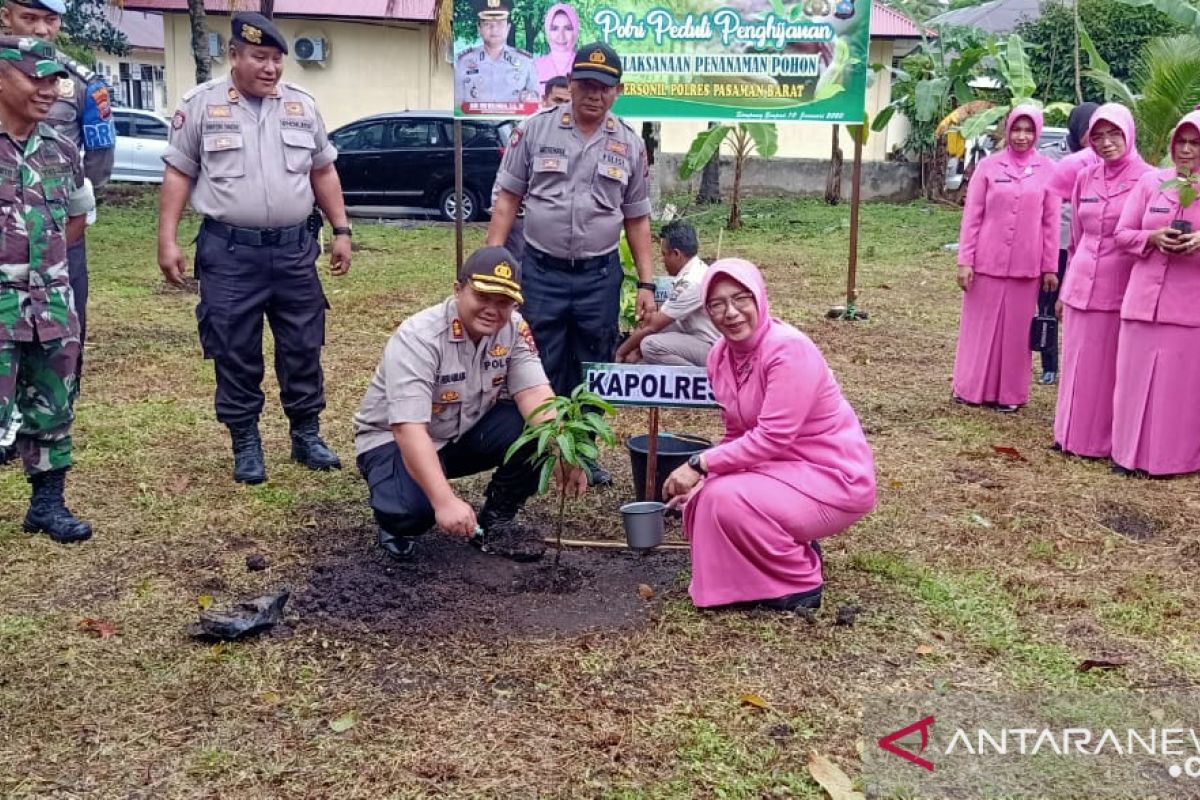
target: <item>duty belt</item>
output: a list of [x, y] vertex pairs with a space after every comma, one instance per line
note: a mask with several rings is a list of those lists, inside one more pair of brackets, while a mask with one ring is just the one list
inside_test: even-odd
[[306, 230], [305, 224], [278, 228], [246, 228], [228, 225], [208, 217], [203, 220], [203, 229], [209, 233], [224, 238], [233, 243], [251, 247], [288, 245], [300, 241]]
[[601, 268], [609, 265], [615, 250], [608, 253], [597, 256], [573, 259], [556, 257], [546, 253], [532, 246], [528, 246], [526, 251], [532, 254], [539, 264], [546, 268], [560, 271], [577, 273]]

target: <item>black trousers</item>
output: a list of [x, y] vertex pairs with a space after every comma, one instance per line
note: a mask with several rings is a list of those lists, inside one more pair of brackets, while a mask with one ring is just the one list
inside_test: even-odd
[[620, 295], [623, 276], [619, 253], [615, 251], [605, 258], [605, 263], [580, 272], [570, 272], [546, 267], [533, 248], [526, 248], [522, 266], [522, 290], [525, 300], [520, 312], [531, 327], [543, 366], [556, 394], [567, 395], [583, 380], [582, 362], [610, 362], [615, 354], [619, 330]]
[[[480, 521], [490, 512], [498, 519], [511, 519], [537, 490], [538, 474], [528, 460], [534, 449], [532, 445], [520, 451], [507, 463], [503, 463], [505, 452], [520, 435], [524, 427], [524, 420], [513, 402], [500, 402], [471, 429], [456, 441], [448, 443], [437, 453], [446, 477], [452, 479], [495, 469], [486, 491], [487, 500]], [[358, 471], [368, 483], [371, 509], [379, 526], [394, 536], [413, 536], [425, 533], [434, 523], [434, 511], [428, 498], [406, 468], [398, 445], [393, 441], [360, 454], [357, 458]]]
[[[1064, 278], [1068, 259], [1068, 250], [1060, 249], [1058, 253], [1058, 272], [1059, 288], [1051, 293], [1041, 289], [1039, 293], [1038, 306], [1039, 314], [1052, 316], [1056, 305]], [[1059, 366], [1059, 346], [1057, 337], [1048, 343], [1040, 352], [1040, 356], [1043, 372], [1058, 372]]]
[[299, 240], [287, 244], [254, 246], [239, 244], [202, 228], [197, 241], [196, 276], [200, 282], [200, 302], [196, 309], [200, 338], [205, 357], [213, 360], [216, 374], [215, 410], [219, 422], [233, 426], [253, 423], [261, 413], [265, 399], [260, 386], [264, 373], [262, 339], [264, 315], [270, 324], [275, 342], [275, 367], [283, 409], [291, 421], [316, 415], [326, 408], [320, 354], [324, 341], [326, 301], [316, 269], [318, 245], [306, 231]]

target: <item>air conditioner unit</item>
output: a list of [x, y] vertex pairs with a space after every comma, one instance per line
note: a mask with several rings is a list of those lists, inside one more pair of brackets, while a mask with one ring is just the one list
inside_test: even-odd
[[208, 32], [208, 54], [211, 59], [221, 59], [224, 55], [223, 43], [221, 35], [215, 32]]
[[293, 45], [293, 53], [297, 61], [303, 63], [311, 63], [322, 64], [328, 59], [328, 43], [323, 37], [301, 36], [295, 39]]

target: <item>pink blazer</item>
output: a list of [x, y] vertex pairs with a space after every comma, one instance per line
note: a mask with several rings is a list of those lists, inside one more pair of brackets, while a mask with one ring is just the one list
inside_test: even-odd
[[1061, 198], [1048, 188], [1054, 174], [1054, 162], [1039, 153], [1032, 153], [1024, 167], [1018, 166], [1008, 150], [1001, 150], [980, 162], [970, 182], [960, 232], [958, 265], [973, 268], [977, 274], [1011, 278], [1033, 278], [1045, 273], [1056, 273], [1060, 234]]
[[1130, 163], [1114, 180], [1106, 180], [1103, 161], [1080, 171], [1071, 195], [1071, 231], [1072, 255], [1059, 298], [1067, 305], [1079, 310], [1116, 311], [1120, 309], [1136, 256], [1118, 244], [1115, 234], [1121, 213], [1140, 177], [1153, 169], [1140, 160]]
[[1149, 236], [1154, 230], [1168, 226], [1173, 219], [1189, 220], [1196, 230], [1200, 230], [1200, 203], [1195, 203], [1185, 210], [1180, 208], [1176, 191], [1160, 191], [1161, 184], [1175, 175], [1175, 168], [1153, 170], [1143, 175], [1134, 187], [1119, 218], [1116, 234], [1117, 243], [1135, 258], [1121, 310], [1121, 319], [1164, 323], [1195, 327], [1200, 326], [1200, 254], [1185, 255], [1163, 254], [1148, 244]]
[[739, 388], [728, 342], [721, 338], [710, 353], [707, 368], [717, 401], [721, 406], [726, 432], [721, 442], [704, 455], [709, 472], [715, 476], [747, 470], [772, 477], [781, 484], [823, 503], [850, 512], [866, 512], [874, 507], [876, 486], [873, 456], [855, 413], [844, 397], [819, 348], [805, 335], [787, 324], [773, 321], [753, 355], [750, 371]]

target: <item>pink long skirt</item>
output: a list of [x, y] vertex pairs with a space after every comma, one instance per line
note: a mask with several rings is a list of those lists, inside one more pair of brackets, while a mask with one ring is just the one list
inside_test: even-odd
[[1036, 312], [1040, 278], [1003, 278], [976, 274], [970, 289], [964, 293], [953, 377], [953, 394], [972, 404], [1025, 405], [1029, 399], [1032, 359], [1030, 344], [1030, 328]]
[[1143, 470], [1153, 475], [1183, 474], [1200, 470], [1200, 371], [1200, 327], [1122, 320], [1116, 367], [1112, 460], [1122, 468]]
[[770, 599], [815, 589], [823, 584], [821, 560], [809, 543], [845, 530], [864, 516], [865, 512], [847, 512], [816, 501], [775, 478], [758, 473], [743, 472], [706, 478], [703, 486], [686, 505], [684, 516], [684, 532], [691, 545], [692, 577], [689, 591], [696, 606], [707, 607]]
[[1121, 323], [1118, 311], [1086, 311], [1064, 306], [1062, 364], [1054, 428], [1054, 439], [1066, 452], [1082, 456], [1101, 458], [1108, 457], [1112, 452], [1113, 396], [1116, 379], [1117, 352]]

